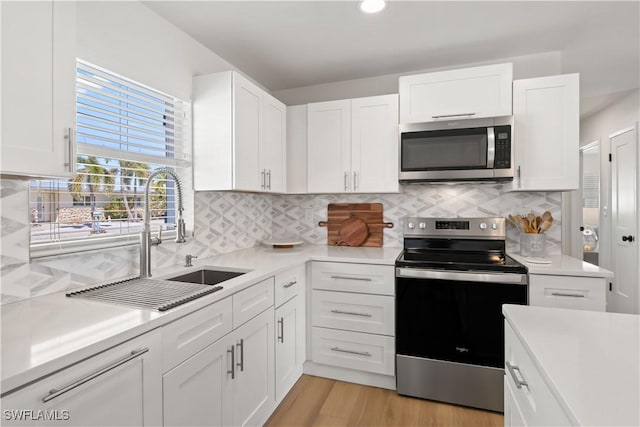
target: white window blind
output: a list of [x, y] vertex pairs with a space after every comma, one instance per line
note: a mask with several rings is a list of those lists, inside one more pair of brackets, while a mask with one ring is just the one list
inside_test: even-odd
[[[110, 242], [115, 244], [137, 241], [137, 235], [142, 229], [144, 213], [144, 192], [149, 174], [158, 167], [168, 166], [184, 177], [190, 165], [190, 104], [82, 61], [77, 61], [76, 112], [77, 167], [75, 176], [68, 180], [39, 180], [30, 182], [31, 248], [54, 246], [82, 247], [83, 243]], [[171, 177], [161, 174], [151, 182], [150, 201], [152, 231], [160, 228], [174, 230], [176, 219], [176, 187]]]

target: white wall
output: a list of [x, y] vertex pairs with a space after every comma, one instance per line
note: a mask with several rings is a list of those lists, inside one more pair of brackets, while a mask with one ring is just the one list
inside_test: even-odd
[[196, 75], [232, 69], [236, 68], [155, 13], [138, 1], [79, 1], [77, 8], [77, 40], [78, 57], [136, 81], [182, 99], [191, 100], [192, 77]]
[[371, 77], [283, 90], [273, 92], [273, 95], [287, 105], [296, 105], [331, 100], [398, 93], [398, 78], [403, 75], [490, 64], [513, 62], [514, 79], [519, 79], [549, 75], [561, 74], [561, 52], [554, 51], [544, 53], [506, 58], [478, 63], [454, 64], [448, 67], [422, 70]]

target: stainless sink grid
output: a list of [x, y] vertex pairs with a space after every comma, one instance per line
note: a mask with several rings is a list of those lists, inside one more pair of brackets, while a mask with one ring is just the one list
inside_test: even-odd
[[165, 311], [193, 300], [222, 289], [222, 286], [214, 286], [191, 283], [175, 282], [145, 278], [136, 278], [87, 288], [65, 294], [69, 297], [78, 297], [148, 309], [160, 311]]

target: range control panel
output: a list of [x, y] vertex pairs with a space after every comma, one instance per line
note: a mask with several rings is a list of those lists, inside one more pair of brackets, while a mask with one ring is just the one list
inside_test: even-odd
[[466, 238], [473, 239], [505, 239], [506, 235], [505, 218], [499, 217], [467, 218], [440, 218], [418, 217], [405, 217], [403, 220], [403, 233], [404, 237]]

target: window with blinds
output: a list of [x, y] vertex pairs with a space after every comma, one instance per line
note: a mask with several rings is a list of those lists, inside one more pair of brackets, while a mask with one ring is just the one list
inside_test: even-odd
[[[145, 211], [144, 193], [150, 172], [159, 167], [170, 167], [183, 177], [190, 169], [190, 104], [82, 61], [78, 61], [76, 77], [76, 133], [77, 163], [76, 174], [69, 180], [38, 180], [30, 182], [31, 248], [46, 247], [80, 246], [84, 244], [100, 242], [115, 244], [137, 241], [137, 234], [142, 230]], [[170, 176], [158, 174], [150, 185], [151, 230], [174, 230], [176, 221], [176, 186]]]

